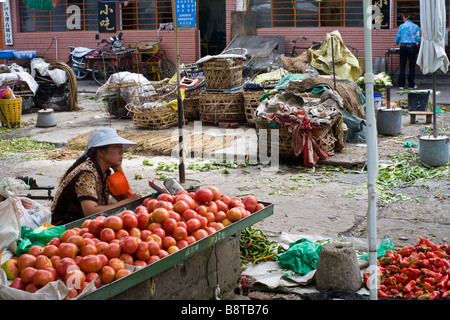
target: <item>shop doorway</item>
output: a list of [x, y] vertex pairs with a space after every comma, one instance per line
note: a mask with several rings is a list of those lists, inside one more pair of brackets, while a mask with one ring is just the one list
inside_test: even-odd
[[221, 53], [226, 46], [226, 24], [225, 17], [226, 7], [225, 0], [199, 0], [199, 27], [200, 33], [201, 55], [202, 57], [208, 55], [215, 55]]

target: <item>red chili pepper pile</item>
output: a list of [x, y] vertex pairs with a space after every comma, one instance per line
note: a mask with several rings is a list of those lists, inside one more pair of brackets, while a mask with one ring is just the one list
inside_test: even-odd
[[[378, 291], [378, 297], [381, 298], [391, 299], [395, 298], [402, 299], [429, 299], [427, 300], [442, 299], [450, 294], [450, 250], [448, 244], [438, 245], [434, 244], [426, 238], [421, 237], [419, 242], [413, 246], [407, 246], [397, 251], [390, 250], [386, 251], [386, 256], [378, 259], [378, 264], [380, 279], [380, 287]], [[369, 275], [365, 272], [364, 277], [365, 284], [367, 283]]]

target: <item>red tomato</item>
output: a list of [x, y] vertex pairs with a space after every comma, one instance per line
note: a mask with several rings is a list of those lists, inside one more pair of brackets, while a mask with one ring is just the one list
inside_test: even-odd
[[131, 270], [127, 269], [121, 269], [116, 272], [116, 274], [115, 279], [117, 280], [126, 276], [130, 274], [131, 274]]
[[123, 253], [129, 254], [133, 254], [138, 248], [139, 243], [137, 238], [135, 237], [130, 236], [123, 240], [121, 244], [121, 249]]
[[187, 230], [188, 233], [191, 233], [196, 230], [200, 228], [201, 227], [201, 223], [199, 219], [195, 218], [192, 218], [186, 222]]
[[207, 186], [209, 187], [205, 187], [211, 190], [213, 194], [213, 199], [212, 199], [213, 201], [218, 200], [220, 199], [222, 195], [221, 194], [220, 190], [216, 187], [212, 186]]
[[141, 230], [139, 228], [135, 227], [130, 229], [129, 234], [131, 237], [135, 237], [136, 238], [141, 239]]
[[59, 247], [60, 253], [60, 257], [62, 258], [67, 257], [74, 258], [76, 255], [78, 251], [78, 248], [76, 244], [67, 242], [63, 242]]
[[158, 255], [151, 255], [149, 259], [145, 262], [147, 266], [148, 265], [149, 265], [161, 259], [160, 258]]
[[160, 201], [165, 201], [173, 203], [174, 199], [175, 198], [171, 195], [167, 193], [162, 193], [157, 196], [157, 200]]
[[41, 255], [36, 258], [35, 267], [35, 268], [40, 269], [44, 269], [48, 267], [53, 267], [52, 263], [50, 259], [50, 258], [45, 255]]
[[101, 279], [99, 273], [95, 272], [91, 272], [91, 273], [86, 274], [86, 282], [90, 282], [94, 281], [94, 284], [96, 288], [99, 288], [101, 285]]
[[161, 223], [165, 220], [170, 217], [170, 215], [168, 211], [168, 209], [160, 207], [158, 208], [157, 208], [153, 211], [152, 216], [153, 221], [157, 223]]
[[84, 272], [78, 269], [74, 269], [67, 272], [66, 277], [65, 275], [64, 280], [66, 284], [69, 289], [73, 288], [80, 289], [84, 284], [86, 280], [86, 276]]
[[232, 222], [240, 220], [242, 217], [242, 212], [238, 207], [234, 207], [227, 211], [227, 218]]
[[208, 236], [208, 232], [204, 229], [198, 229], [193, 232], [192, 231], [192, 236], [197, 240], [199, 240], [207, 236]]
[[150, 218], [150, 214], [146, 210], [145, 212], [141, 212], [137, 214], [137, 217], [138, 223], [137, 227], [141, 229], [146, 229], [148, 226]]
[[115, 280], [115, 272], [113, 268], [107, 265], [103, 267], [99, 273], [101, 280], [103, 284], [109, 283]]
[[142, 230], [141, 231], [141, 239], [144, 241], [146, 241], [151, 233], [151, 231], [146, 229]]
[[20, 274], [20, 277], [25, 285], [26, 285], [33, 282], [34, 276], [34, 275], [39, 270], [33, 267], [27, 267], [23, 269]]
[[243, 203], [246, 209], [247, 210], [251, 212], [251, 213], [255, 212], [258, 201], [257, 201], [256, 197], [252, 196], [253, 195], [249, 195], [244, 198]]
[[116, 231], [116, 239], [121, 240], [122, 240], [128, 237], [129, 236], [129, 232], [124, 229], [123, 229]]
[[83, 257], [82, 257], [78, 265], [83, 272], [88, 273], [93, 272], [97, 272], [102, 268], [103, 264], [101, 258], [96, 255], [88, 255]]
[[117, 216], [113, 215], [107, 217], [106, 218], [103, 224], [104, 226], [104, 228], [109, 228], [116, 232], [123, 228], [123, 220]]
[[132, 255], [131, 254], [121, 253], [121, 256], [120, 254], [119, 259], [123, 261], [126, 264], [133, 265], [134, 261], [134, 259]]
[[88, 244], [90, 245], [85, 245], [85, 246], [81, 248], [80, 253], [81, 256], [94, 255], [98, 253], [98, 250], [96, 246], [92, 244]]
[[178, 200], [173, 206], [173, 210], [178, 213], [181, 214], [183, 214], [184, 211], [190, 208], [190, 206], [187, 202], [182, 200]]
[[153, 199], [147, 198], [150, 199], [147, 204], [147, 211], [150, 213], [154, 211], [156, 203], [158, 202], [158, 200], [151, 198]]
[[223, 201], [219, 199], [220, 200], [216, 200], [215, 202], [217, 206], [217, 211], [223, 211], [225, 212], [229, 210], [228, 205], [226, 205]]
[[154, 241], [149, 241], [148, 244], [148, 250], [151, 255], [158, 255], [160, 251], [161, 247], [160, 244]]
[[168, 248], [172, 246], [176, 246], [176, 240], [171, 236], [166, 236], [162, 241], [162, 247], [167, 250]]
[[173, 230], [175, 229], [177, 225], [177, 221], [176, 220], [172, 218], [169, 218], [165, 220], [162, 225], [163, 228], [167, 235], [168, 234], [172, 234]]
[[114, 259], [110, 259], [108, 263], [108, 266], [112, 267], [115, 271], [116, 273], [121, 269], [125, 269], [125, 265], [123, 261], [118, 258], [112, 258]]
[[162, 228], [157, 228], [153, 231], [152, 235], [156, 235], [160, 237], [162, 240], [166, 235], [166, 233], [164, 229]]
[[38, 245], [34, 245], [28, 250], [28, 254], [30, 254], [36, 257], [43, 254], [44, 248], [44, 247]]
[[100, 237], [99, 235], [100, 240], [105, 242], [109, 243], [114, 239], [116, 238], [116, 235], [114, 230], [108, 227], [105, 227], [100, 233]]
[[89, 223], [88, 228], [89, 232], [93, 234], [95, 236], [99, 235], [103, 226], [104, 222], [99, 219], [94, 219]]
[[178, 240], [176, 246], [180, 249], [182, 249], [188, 246], [189, 245], [187, 241], [185, 240]]
[[187, 209], [182, 215], [183, 218], [187, 221], [191, 219], [195, 218], [199, 216], [197, 212], [191, 209]]
[[117, 243], [110, 243], [105, 249], [103, 252], [104, 255], [109, 259], [116, 258], [120, 255], [121, 251], [120, 245]]
[[203, 188], [198, 190], [195, 192], [195, 200], [203, 202], [208, 202], [213, 200], [214, 195], [212, 190], [207, 188]]
[[186, 239], [187, 235], [188, 237], [187, 229], [180, 226], [179, 226], [175, 228], [172, 233], [173, 237], [178, 241]]
[[135, 214], [127, 213], [122, 216], [123, 226], [130, 229], [133, 228], [137, 227], [138, 223], [138, 220], [136, 215]]
[[25, 254], [20, 255], [17, 262], [17, 266], [20, 272], [21, 271], [27, 267], [33, 267], [35, 266], [36, 258], [34, 255], [29, 254], [25, 253]]
[[60, 239], [62, 242], [66, 242], [69, 237], [73, 235], [77, 235], [78, 234], [76, 230], [72, 229], [70, 229], [65, 231], [61, 234]]
[[57, 246], [53, 245], [46, 244], [48, 245], [44, 247], [43, 254], [49, 258], [53, 257], [51, 256], [59, 255], [59, 248]]
[[218, 211], [218, 207], [216, 203], [217, 202], [211, 201], [207, 203], [206, 202], [207, 211], [209, 212], [216, 213]]

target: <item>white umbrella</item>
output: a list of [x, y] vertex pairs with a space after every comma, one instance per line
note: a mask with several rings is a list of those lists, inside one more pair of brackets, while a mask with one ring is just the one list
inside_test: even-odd
[[434, 128], [433, 133], [435, 137], [437, 136], [436, 115], [436, 102], [435, 73], [439, 70], [445, 73], [448, 71], [449, 65], [449, 61], [445, 49], [445, 41], [446, 13], [445, 0], [420, 0], [420, 18], [422, 33], [422, 41], [417, 60], [417, 64], [421, 67], [423, 74], [433, 73], [433, 120]]

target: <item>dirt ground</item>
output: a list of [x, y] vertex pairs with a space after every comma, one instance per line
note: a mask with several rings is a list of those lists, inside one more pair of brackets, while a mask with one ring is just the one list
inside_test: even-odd
[[[262, 201], [274, 203], [274, 214], [253, 226], [272, 233], [286, 232], [291, 234], [314, 235], [325, 238], [348, 238], [357, 239], [364, 243], [367, 238], [367, 224], [366, 219], [368, 204], [366, 189], [367, 183], [367, 175], [363, 169], [367, 160], [367, 148], [365, 144], [347, 144], [342, 153], [337, 153], [324, 163], [330, 167], [317, 166], [314, 170], [304, 168], [293, 163], [281, 164], [278, 170], [269, 172], [260, 166], [248, 166], [235, 169], [229, 167], [226, 175], [222, 168], [205, 172], [190, 169], [188, 164], [198, 164], [198, 160], [194, 158], [186, 158], [186, 178], [199, 180], [202, 186], [213, 185], [219, 187], [223, 194], [234, 195], [243, 195], [252, 194]], [[405, 196], [403, 200], [384, 204], [378, 198], [377, 213], [377, 235], [379, 240], [390, 237], [396, 246], [402, 246], [417, 243], [421, 235], [437, 243], [450, 243], [450, 176], [434, 179], [416, 181], [412, 186], [395, 188], [389, 191]], [[27, 159], [23, 153], [0, 157], [0, 179], [4, 177], [27, 176], [35, 178], [39, 186], [51, 185], [56, 187], [60, 177], [76, 158], [77, 152], [60, 159]], [[156, 172], [162, 172], [157, 167], [159, 162], [171, 163], [178, 162], [177, 158], [166, 156], [145, 156], [129, 155], [124, 161], [123, 165], [133, 191], [146, 196], [154, 191], [148, 186], [148, 181], [158, 176]], [[418, 136], [431, 125], [425, 126], [421, 118], [417, 124], [409, 125], [409, 117], [404, 110], [402, 120], [402, 134], [394, 137], [378, 136], [378, 153], [380, 165], [392, 163], [389, 155], [400, 153], [408, 153], [409, 148], [403, 147], [406, 141], [418, 142]], [[92, 123], [108, 125], [109, 120], [99, 102], [80, 98], [80, 104], [84, 109], [76, 115], [68, 113], [69, 121], [58, 123], [59, 128], [64, 127], [69, 135], [83, 134]], [[49, 132], [56, 129], [37, 130], [33, 125], [36, 115], [23, 115], [29, 125], [4, 134], [0, 138], [5, 139], [39, 135], [39, 140]], [[443, 133], [449, 134], [449, 112], [445, 115], [440, 115], [438, 123]], [[119, 120], [127, 130], [134, 130], [131, 120]], [[162, 173], [178, 178], [178, 171]], [[153, 166], [143, 165], [143, 159], [152, 162]], [[419, 147], [414, 147], [412, 152], [418, 156]], [[40, 202], [50, 206], [50, 200], [40, 200]], [[45, 194], [45, 191], [33, 191], [33, 194]], [[142, 179], [134, 179], [137, 174], [141, 175]]]

